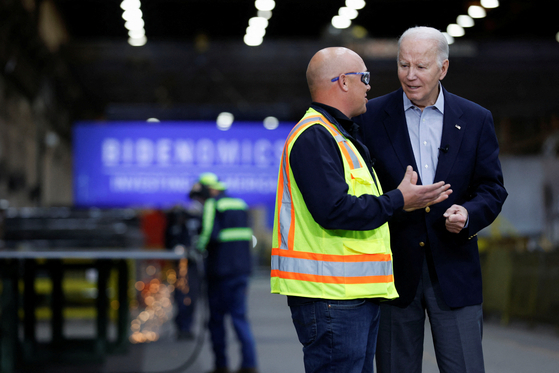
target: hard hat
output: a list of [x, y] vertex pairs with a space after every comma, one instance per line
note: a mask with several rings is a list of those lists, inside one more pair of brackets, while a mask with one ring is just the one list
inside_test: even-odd
[[208, 187], [214, 189], [222, 191], [227, 189], [226, 184], [218, 180], [218, 176], [211, 172], [208, 172], [200, 174], [198, 181], [200, 184]]
[[217, 183], [218, 183], [218, 177], [214, 173], [208, 172], [206, 172], [199, 175], [198, 182], [203, 185], [211, 187]]

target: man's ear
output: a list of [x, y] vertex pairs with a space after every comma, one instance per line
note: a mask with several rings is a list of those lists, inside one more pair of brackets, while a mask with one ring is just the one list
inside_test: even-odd
[[441, 73], [439, 79], [439, 81], [442, 81], [446, 75], [448, 71], [449, 65], [449, 61], [447, 58], [443, 63], [441, 69]]
[[338, 81], [339, 85], [342, 90], [347, 92], [349, 89], [347, 78], [345, 74], [341, 74]]

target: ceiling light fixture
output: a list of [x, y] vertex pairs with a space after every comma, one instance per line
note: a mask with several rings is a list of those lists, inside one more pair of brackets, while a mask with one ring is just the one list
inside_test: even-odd
[[134, 9], [138, 9], [141, 7], [141, 3], [140, 0], [123, 0], [120, 5], [121, 9], [126, 10]]
[[486, 17], [486, 12], [484, 8], [480, 6], [474, 5], [473, 5], [468, 8], [468, 15], [473, 18], [476, 19], [482, 18]]
[[255, 6], [257, 10], [264, 11], [270, 11], [274, 9], [275, 7], [275, 1], [273, 0], [256, 0], [255, 2]]
[[457, 21], [456, 23], [462, 27], [466, 28], [473, 27], [475, 23], [473, 19], [473, 18], [468, 15], [460, 15], [457, 17]]
[[341, 7], [339, 10], [339, 15], [343, 17], [347, 18], [351, 20], [355, 19], [358, 15], [358, 11], [356, 9], [347, 7]]
[[276, 117], [272, 116], [267, 116], [263, 121], [263, 125], [266, 129], [271, 130], [272, 130], [276, 129], [279, 125], [279, 121]]
[[246, 45], [251, 46], [258, 46], [262, 44], [266, 31], [269, 21], [272, 15], [272, 11], [275, 7], [275, 0], [255, 0], [255, 7], [257, 10], [257, 16], [249, 19], [248, 23], [249, 25], [246, 30], [246, 35], [242, 38]]
[[346, 5], [348, 8], [352, 8], [358, 10], [362, 9], [365, 7], [366, 3], [364, 0], [346, 0]]
[[498, 0], [481, 0], [481, 6], [487, 9], [491, 9], [499, 7], [499, 5], [500, 5]]
[[234, 121], [234, 116], [232, 113], [228, 112], [223, 112], [218, 115], [216, 122], [218, 129], [224, 131], [229, 130], [232, 125]]
[[455, 37], [460, 37], [464, 35], [465, 33], [464, 28], [461, 26], [457, 24], [449, 24], [447, 28], [447, 32], [450, 36]]
[[443, 34], [445, 37], [449, 45], [453, 44], [454, 42], [454, 37], [450, 35], [447, 32], [443, 32]]
[[349, 28], [352, 24], [352, 20], [354, 20], [359, 14], [358, 10], [363, 9], [366, 4], [364, 0], [346, 0], [345, 5], [347, 6], [339, 8], [338, 15], [334, 16], [331, 21], [331, 26], [335, 29], [339, 30]]
[[128, 43], [132, 46], [142, 46], [146, 44], [147, 40], [144, 27], [143, 14], [141, 10], [141, 4], [140, 0], [123, 0], [120, 5], [120, 6], [124, 11], [121, 17], [126, 21], [124, 26], [128, 31], [129, 38]]
[[352, 21], [348, 18], [337, 15], [332, 18], [332, 19], [331, 23], [334, 28], [339, 29], [346, 29], [350, 26], [351, 26]]

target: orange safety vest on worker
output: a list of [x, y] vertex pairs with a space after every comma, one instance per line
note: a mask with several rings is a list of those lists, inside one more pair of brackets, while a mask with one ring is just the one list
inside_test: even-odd
[[314, 125], [321, 125], [327, 129], [337, 142], [343, 162], [345, 180], [348, 186], [348, 194], [358, 197], [363, 194], [382, 195], [381, 185], [375, 182], [371, 173], [363, 159], [353, 144], [343, 136], [337, 128], [323, 115], [311, 108], [297, 125], [291, 131], [284, 146], [279, 173], [274, 222], [271, 267], [271, 292], [294, 296], [329, 299], [338, 299], [381, 298], [392, 299], [398, 297], [394, 284], [389, 231], [387, 222], [375, 230], [361, 231], [323, 229], [312, 217], [298, 188], [290, 166], [290, 153], [294, 143], [303, 131]]

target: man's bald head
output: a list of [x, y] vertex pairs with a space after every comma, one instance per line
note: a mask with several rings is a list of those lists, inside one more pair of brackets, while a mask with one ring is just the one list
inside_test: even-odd
[[[334, 107], [350, 118], [366, 112], [367, 93], [370, 88], [369, 84], [363, 82], [362, 75], [357, 75], [368, 70], [363, 60], [358, 54], [351, 50], [343, 47], [329, 47], [319, 51], [311, 58], [306, 72], [307, 80], [312, 101]], [[333, 78], [340, 78], [333, 82]]]
[[318, 51], [312, 58], [309, 63], [306, 74], [308, 84], [312, 99], [314, 100], [318, 92], [327, 90], [331, 85], [331, 80], [341, 74], [354, 70], [352, 69], [356, 62], [362, 62], [361, 58], [358, 54], [351, 50], [343, 47], [329, 47]]

